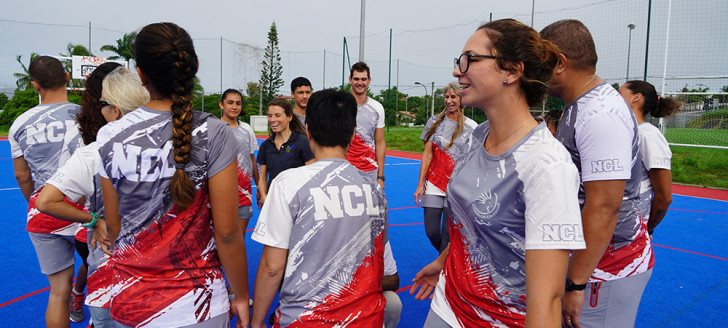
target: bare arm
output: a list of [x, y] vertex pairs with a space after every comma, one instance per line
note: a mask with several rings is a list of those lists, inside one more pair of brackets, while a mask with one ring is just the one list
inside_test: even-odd
[[236, 297], [231, 302], [231, 308], [234, 314], [238, 316], [238, 322], [237, 327], [247, 327], [249, 322], [249, 301], [247, 263], [244, 239], [238, 218], [237, 167], [237, 163], [234, 159], [226, 168], [209, 178], [208, 182], [215, 241], [217, 246], [218, 254], [229, 284]]
[[[586, 198], [582, 213], [582, 222], [587, 249], [573, 251], [567, 275], [575, 284], [585, 284], [603, 255], [613, 235], [622, 201], [626, 180], [605, 180], [584, 182]], [[564, 295], [562, 305], [565, 319], [569, 319], [575, 327], [579, 327], [578, 322], [579, 314], [583, 305], [584, 291], [573, 291]]]
[[399, 277], [398, 273], [394, 273], [393, 275], [385, 275], [383, 278], [382, 283], [382, 287], [383, 291], [394, 291], [396, 292], [399, 288]]
[[252, 173], [254, 182], [257, 184], [259, 180], [259, 172], [258, 165], [255, 158], [254, 154], [250, 154], [251, 161], [252, 165], [253, 172]]
[[418, 272], [413, 280], [413, 284], [409, 291], [410, 295], [414, 294], [418, 287], [422, 286], [415, 296], [415, 300], [425, 300], [429, 295], [430, 300], [434, 296], [433, 292], [439, 280], [440, 273], [444, 267], [445, 261], [449, 253], [449, 245], [439, 256], [436, 260], [426, 266], [419, 272]]
[[93, 219], [92, 215], [73, 206], [65, 201], [65, 195], [58, 188], [51, 184], [46, 184], [36, 199], [36, 206], [39, 211], [59, 219], [73, 222], [86, 223], [90, 223]]
[[287, 260], [288, 250], [268, 246], [264, 246], [255, 282], [253, 315], [252, 313], [251, 324], [252, 328], [266, 327], [264, 322], [268, 311], [282, 280]]
[[107, 178], [101, 177], [101, 185], [104, 204], [104, 214], [106, 218], [106, 224], [108, 232], [108, 240], [113, 246], [120, 232], [121, 220], [119, 213], [119, 206], [118, 195], [111, 181]]
[[654, 195], [651, 205], [648, 224], [647, 228], [650, 235], [651, 235], [662, 220], [666, 214], [669, 207], [672, 201], [671, 184], [671, 170], [663, 169], [651, 169], [648, 173], [651, 183], [653, 187]]
[[29, 201], [32, 194], [34, 190], [34, 181], [33, 183], [31, 172], [27, 162], [23, 156], [13, 159], [14, 171], [16, 180], [21, 191], [26, 200]]
[[263, 205], [265, 201], [268, 189], [267, 182], [267, 176], [268, 174], [267, 169], [267, 165], [261, 163], [259, 174], [259, 178], [257, 181], [257, 191], [259, 196], [258, 199], [258, 208], [260, 209]]
[[414, 196], [416, 205], [421, 207], [421, 198], [425, 191], [425, 178], [431, 162], [433, 155], [432, 141], [426, 141], [424, 144], [424, 149], [421, 161], [418, 183]]
[[564, 282], [569, 259], [569, 250], [526, 250], [526, 303], [527, 301], [526, 324], [527, 327], [559, 327], [561, 324], [561, 298], [564, 293]]
[[[376, 128], [374, 133], [375, 147], [375, 154], [378, 167], [377, 176], [384, 176], [384, 168], [386, 152], [386, 146], [383, 128]], [[384, 181], [380, 179], [377, 180], [384, 191]]]

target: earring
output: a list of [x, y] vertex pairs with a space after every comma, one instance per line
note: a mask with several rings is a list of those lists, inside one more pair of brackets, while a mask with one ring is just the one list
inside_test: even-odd
[[503, 85], [508, 85], [508, 83], [505, 79], [503, 82]]

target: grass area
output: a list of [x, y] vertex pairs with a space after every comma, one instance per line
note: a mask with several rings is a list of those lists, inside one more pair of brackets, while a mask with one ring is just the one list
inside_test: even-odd
[[715, 149], [673, 146], [671, 149], [673, 153], [672, 164], [672, 172], [673, 182], [678, 183], [695, 185], [725, 189], [728, 189], [728, 155], [728, 150], [724, 149]]
[[420, 138], [423, 128], [421, 127], [390, 127], [388, 132], [385, 127], [385, 138], [387, 149], [405, 151], [417, 153], [422, 153], [424, 149], [424, 144]]
[[665, 136], [669, 143], [692, 144], [697, 144], [721, 146], [728, 146], [728, 130], [724, 129], [701, 129], [679, 128], [668, 128], [665, 132]]
[[[708, 187], [728, 189], [728, 154], [728, 150], [686, 147], [671, 147], [673, 154], [672, 166], [673, 182]], [[387, 145], [387, 149], [421, 153], [423, 149], [423, 143], [419, 138], [423, 127], [408, 128], [404, 127], [391, 127], [389, 131], [385, 131], [385, 138]], [[728, 145], [728, 131], [724, 130], [689, 129], [667, 129], [667, 137], [670, 142], [677, 143], [694, 143], [698, 140], [710, 145], [706, 140], [713, 140], [720, 145]]]

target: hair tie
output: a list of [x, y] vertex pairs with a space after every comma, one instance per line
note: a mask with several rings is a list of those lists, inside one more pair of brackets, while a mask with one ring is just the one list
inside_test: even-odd
[[184, 170], [186, 165], [187, 164], [181, 163], [175, 163], [175, 169], [180, 170]]
[[658, 94], [657, 99], [657, 104], [660, 104], [661, 98]]

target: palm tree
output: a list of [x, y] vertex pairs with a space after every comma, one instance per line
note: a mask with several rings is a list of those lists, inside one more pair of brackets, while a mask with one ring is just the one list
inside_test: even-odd
[[107, 58], [113, 60], [122, 58], [127, 61], [134, 59], [133, 44], [137, 34], [136, 32], [131, 32], [124, 34], [122, 38], [116, 40], [116, 45], [104, 45], [99, 49], [102, 51], [109, 51], [118, 54], [114, 56], [110, 56]]
[[[13, 75], [16, 79], [16, 91], [20, 91], [29, 89], [33, 89], [33, 88], [28, 72], [28, 68], [23, 64], [21, 59], [22, 55], [17, 55], [16, 60], [20, 65], [23, 71], [22, 73], [13, 73]], [[36, 53], [30, 53], [30, 62], [31, 62], [40, 55]]]

